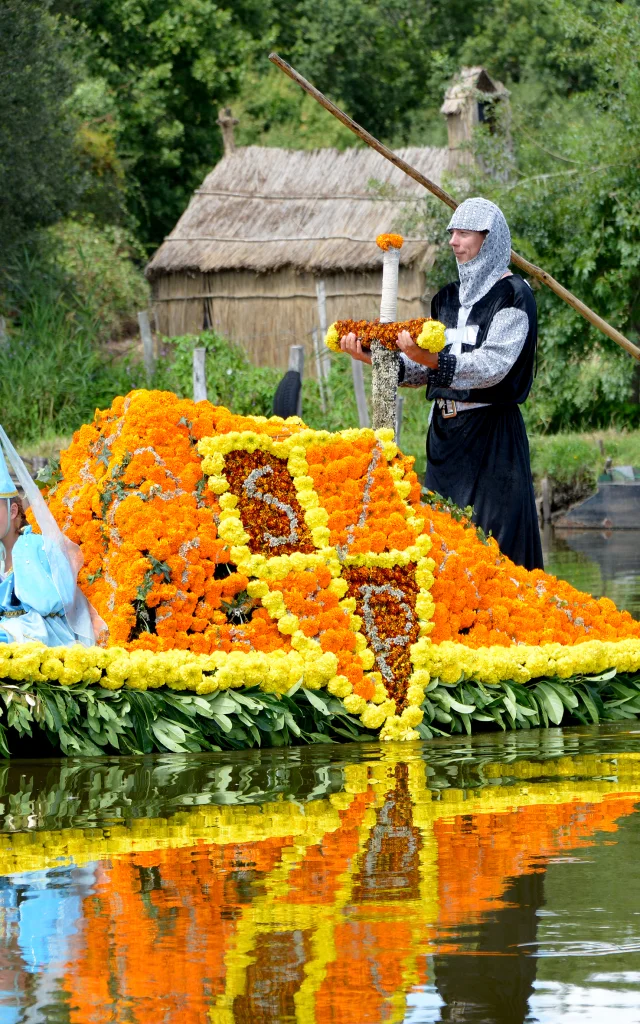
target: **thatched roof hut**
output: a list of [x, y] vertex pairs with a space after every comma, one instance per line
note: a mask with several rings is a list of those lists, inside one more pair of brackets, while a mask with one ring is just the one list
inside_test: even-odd
[[[152, 284], [157, 327], [166, 336], [195, 333], [208, 326], [241, 343], [256, 364], [285, 367], [290, 344], [302, 344], [312, 354], [312, 331], [339, 318], [373, 318], [379, 314], [382, 257], [374, 241], [377, 234], [397, 230], [409, 204], [418, 203], [425, 195], [423, 188], [370, 148], [305, 151], [253, 146], [236, 149], [233, 138], [234, 119], [228, 109], [219, 118], [225, 144], [225, 154], [193, 196], [186, 211], [150, 261], [146, 271]], [[485, 99], [505, 96], [506, 91], [480, 68], [464, 69], [448, 91], [442, 111], [448, 119], [449, 148], [405, 148], [398, 154], [438, 184], [444, 171], [465, 162], [464, 143], [483, 116]], [[401, 252], [398, 316], [402, 319], [428, 314], [425, 271], [433, 260], [433, 251], [426, 239], [407, 235]]]
[[[303, 343], [311, 353], [311, 331], [319, 325], [318, 293], [325, 289], [327, 322], [342, 317], [374, 318], [379, 312], [382, 256], [374, 241], [377, 234], [396, 229], [404, 204], [425, 196], [422, 188], [371, 149], [299, 151], [251, 146], [229, 152], [205, 179], [177, 224], [150, 261], [146, 271], [152, 283], [158, 330], [169, 336], [201, 331], [206, 325], [243, 344], [256, 364], [286, 366], [289, 345]], [[401, 254], [398, 315], [402, 318], [424, 315], [425, 268], [433, 257], [428, 241], [407, 235]], [[447, 162], [447, 150], [435, 148], [408, 148], [398, 153], [437, 182]]]

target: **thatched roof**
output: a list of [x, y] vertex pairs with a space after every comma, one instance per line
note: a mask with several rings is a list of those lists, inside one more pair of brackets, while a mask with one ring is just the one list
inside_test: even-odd
[[460, 72], [446, 92], [444, 102], [440, 109], [441, 114], [449, 115], [458, 114], [462, 112], [472, 94], [482, 94], [496, 98], [505, 98], [509, 96], [509, 92], [501, 82], [491, 78], [482, 66], [463, 67]]
[[[341, 152], [334, 149], [307, 151], [249, 146], [224, 157], [209, 174], [173, 230], [154, 255], [147, 268], [148, 276], [185, 271], [211, 272], [234, 269], [261, 272], [272, 271], [288, 265], [302, 271], [323, 272], [372, 269], [380, 265], [380, 253], [374, 243], [377, 234], [397, 229], [405, 199], [414, 203], [426, 194], [423, 188], [370, 148], [351, 148]], [[398, 154], [437, 183], [446, 167], [447, 149], [431, 148], [398, 149]], [[407, 236], [401, 255], [402, 265], [425, 260], [430, 249], [427, 240]], [[372, 186], [373, 180], [385, 186], [384, 199]]]

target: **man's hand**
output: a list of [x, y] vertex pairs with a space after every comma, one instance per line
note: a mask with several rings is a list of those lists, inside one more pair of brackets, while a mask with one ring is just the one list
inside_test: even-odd
[[421, 348], [414, 343], [408, 331], [404, 330], [398, 334], [397, 342], [398, 347], [406, 356], [414, 362], [435, 370], [438, 366], [438, 354], [429, 352]]
[[352, 359], [366, 363], [371, 364], [372, 360], [370, 352], [363, 352], [361, 344], [357, 337], [354, 333], [350, 333], [340, 338], [340, 346], [343, 352], [348, 353]]

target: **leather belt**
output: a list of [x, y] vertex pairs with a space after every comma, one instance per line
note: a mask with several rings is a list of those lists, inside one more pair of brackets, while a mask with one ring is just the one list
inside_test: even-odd
[[487, 407], [491, 403], [472, 403], [453, 400], [449, 399], [437, 398], [436, 402], [441, 413], [443, 419], [447, 419], [457, 417], [458, 413], [475, 409]]

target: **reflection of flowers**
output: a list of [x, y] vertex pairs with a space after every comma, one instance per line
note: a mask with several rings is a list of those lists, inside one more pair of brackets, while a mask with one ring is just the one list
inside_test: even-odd
[[[581, 758], [563, 758], [563, 769], [573, 777], [532, 786], [518, 769], [546, 767], [513, 761], [505, 770], [524, 783], [465, 788], [453, 759], [438, 771], [439, 791], [420, 758], [401, 760], [392, 746], [379, 759], [359, 760], [317, 778], [321, 799], [262, 801], [262, 794], [252, 788], [251, 804], [202, 805], [160, 818], [111, 823], [109, 829], [31, 830], [27, 844], [23, 833], [7, 833], [0, 858], [0, 871], [8, 873], [55, 868], [63, 855], [79, 865], [100, 861], [99, 884], [88, 888], [81, 904], [82, 920], [71, 939], [62, 985], [72, 1007], [71, 1021], [94, 1024], [105, 1020], [105, 1008], [126, 1001], [136, 1024], [172, 1018], [182, 1022], [255, 1020], [267, 989], [272, 1020], [291, 1017], [320, 1024], [352, 1024], [354, 1004], [362, 1021], [403, 1020], [409, 1012], [406, 998], [424, 978], [425, 954], [432, 950], [454, 953], [466, 951], [464, 925], [490, 920], [504, 901], [510, 878], [537, 873], [550, 857], [593, 844], [597, 832], [615, 834], [620, 817], [633, 813], [638, 785], [586, 778]], [[176, 952], [159, 971], [152, 969], [165, 909], [170, 911], [169, 922]], [[284, 983], [273, 990], [274, 959]], [[610, 774], [603, 759], [600, 776]]]

